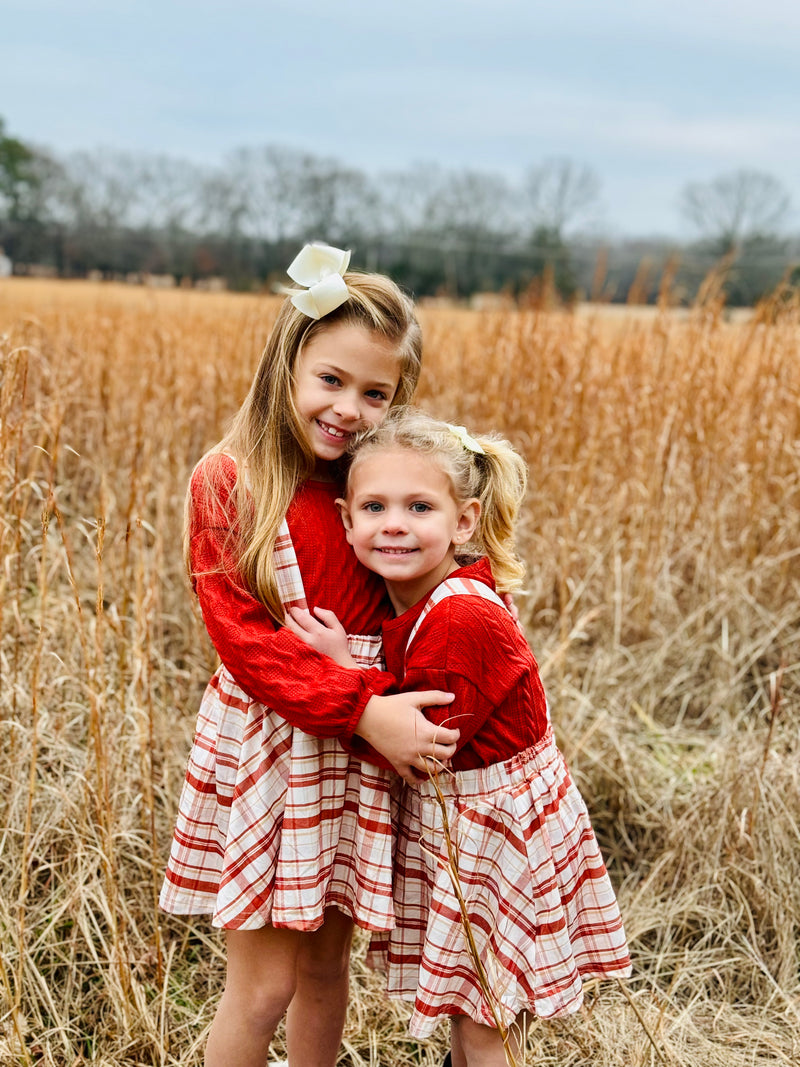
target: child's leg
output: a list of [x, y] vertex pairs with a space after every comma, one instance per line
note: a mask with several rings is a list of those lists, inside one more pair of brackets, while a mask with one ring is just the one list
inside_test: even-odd
[[349, 988], [349, 960], [353, 929], [352, 920], [336, 909], [327, 909], [324, 924], [318, 931], [304, 935], [298, 954], [296, 991], [288, 1010], [286, 1023], [287, 1043], [290, 1064], [300, 1067], [334, 1067], [339, 1052], [347, 1008]]
[[302, 934], [297, 931], [266, 927], [255, 930], [229, 930], [226, 935], [227, 953], [227, 968], [225, 988], [212, 1024], [205, 1053], [205, 1067], [264, 1067], [273, 1034], [293, 995], [297, 984], [297, 960]]
[[[452, 1067], [507, 1067], [508, 1062], [500, 1033], [497, 1029], [478, 1023], [465, 1016], [454, 1016], [451, 1020], [451, 1035]], [[509, 1040], [512, 1053], [517, 1060], [521, 1062], [520, 1049], [516, 1027], [512, 1027], [509, 1033]]]

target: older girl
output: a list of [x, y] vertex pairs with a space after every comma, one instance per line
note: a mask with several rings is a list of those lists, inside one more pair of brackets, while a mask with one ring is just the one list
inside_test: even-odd
[[[222, 661], [202, 701], [160, 903], [167, 912], [208, 915], [226, 931], [227, 976], [206, 1048], [206, 1067], [263, 1067], [275, 1027], [286, 1011], [289, 1060], [322, 1067], [336, 1062], [347, 1001], [349, 951], [353, 923], [374, 931], [393, 926], [389, 771], [351, 757], [344, 746], [357, 736], [371, 742], [400, 773], [410, 778], [424, 755], [448, 758], [458, 732], [437, 730], [420, 712], [420, 706], [451, 699], [442, 693], [384, 695], [394, 680], [379, 669], [379, 628], [391, 610], [381, 581], [359, 564], [347, 546], [334, 501], [342, 490], [340, 460], [355, 433], [380, 422], [393, 404], [409, 399], [420, 373], [421, 339], [412, 304], [387, 277], [347, 271], [349, 252], [308, 245], [289, 268], [290, 277], [306, 287], [285, 299], [247, 396], [229, 432], [199, 463], [191, 478], [187, 509], [186, 544], [188, 568], [209, 635]], [[309, 648], [282, 625], [288, 606], [336, 603], [348, 632], [356, 669], [343, 669]]]

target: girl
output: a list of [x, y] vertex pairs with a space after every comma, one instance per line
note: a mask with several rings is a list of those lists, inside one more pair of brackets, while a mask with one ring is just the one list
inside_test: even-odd
[[[422, 756], [450, 757], [458, 732], [439, 731], [421, 715], [420, 705], [452, 699], [441, 693], [383, 695], [394, 680], [378, 669], [379, 625], [391, 612], [382, 582], [358, 563], [346, 543], [334, 500], [341, 491], [338, 463], [355, 432], [380, 422], [393, 404], [408, 400], [419, 377], [421, 336], [412, 304], [387, 277], [347, 272], [349, 252], [307, 245], [288, 270], [293, 279], [310, 288], [292, 293], [278, 315], [247, 397], [226, 436], [200, 462], [192, 475], [187, 502], [186, 558], [208, 632], [222, 661], [203, 697], [160, 903], [168, 913], [212, 915], [213, 923], [226, 929], [227, 982], [207, 1040], [206, 1067], [263, 1067], [276, 1025], [288, 1007], [287, 1042], [291, 1061], [321, 1067], [335, 1063], [344, 1020], [352, 923], [382, 931], [393, 925], [388, 772], [350, 757], [340, 741], [358, 736], [374, 745], [406, 778], [425, 765]], [[334, 602], [353, 638], [349, 644], [360, 670], [343, 669], [309, 648], [281, 625], [287, 606]]]
[[[440, 768], [415, 787], [404, 788], [400, 809], [395, 878], [396, 926], [375, 955], [387, 970], [389, 993], [415, 1003], [409, 1030], [415, 1037], [428, 1037], [440, 1017], [450, 1016], [453, 1067], [494, 1067], [507, 1063], [502, 1031], [527, 1011], [547, 1017], [576, 1010], [581, 1004], [583, 978], [629, 975], [630, 963], [616, 901], [583, 802], [556, 747], [536, 661], [498, 593], [518, 587], [524, 569], [514, 552], [513, 524], [525, 490], [525, 464], [505, 441], [470, 437], [466, 431], [412, 411], [390, 418], [356, 449], [341, 510], [348, 539], [360, 561], [384, 578], [397, 617], [382, 626], [387, 667], [408, 688], [436, 685], [455, 694], [453, 709], [429, 709], [431, 722], [459, 726], [460, 737], [451, 772]], [[294, 631], [335, 651], [342, 664], [348, 661], [335, 620], [294, 611]], [[469, 541], [486, 555], [462, 567], [455, 558]], [[508, 1037], [510, 1054], [516, 1055], [514, 1027]], [[465, 926], [474, 941], [470, 953]]]

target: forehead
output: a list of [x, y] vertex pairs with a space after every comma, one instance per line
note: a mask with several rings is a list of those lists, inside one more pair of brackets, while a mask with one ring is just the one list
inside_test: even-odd
[[452, 493], [451, 479], [435, 455], [416, 452], [412, 449], [394, 445], [389, 445], [384, 448], [367, 448], [355, 457], [348, 478], [348, 492], [355, 495], [364, 492], [374, 493], [378, 488], [385, 495], [403, 495], [420, 491]]
[[349, 323], [335, 325], [315, 333], [302, 347], [298, 356], [298, 368], [303, 369], [317, 365], [327, 365], [356, 376], [379, 380], [396, 387], [400, 379], [401, 363], [398, 345], [384, 336], [358, 324]]

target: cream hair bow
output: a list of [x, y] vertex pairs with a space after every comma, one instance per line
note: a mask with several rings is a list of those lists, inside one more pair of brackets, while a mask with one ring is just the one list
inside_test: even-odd
[[477, 440], [469, 434], [465, 427], [447, 423], [447, 427], [451, 434], [458, 438], [459, 440], [466, 449], [477, 454], [485, 455], [485, 450]]
[[290, 291], [291, 302], [300, 311], [313, 319], [320, 319], [338, 307], [348, 299], [349, 291], [342, 276], [348, 268], [351, 252], [322, 244], [306, 244], [287, 269], [287, 273], [293, 281], [308, 288], [302, 291]]

